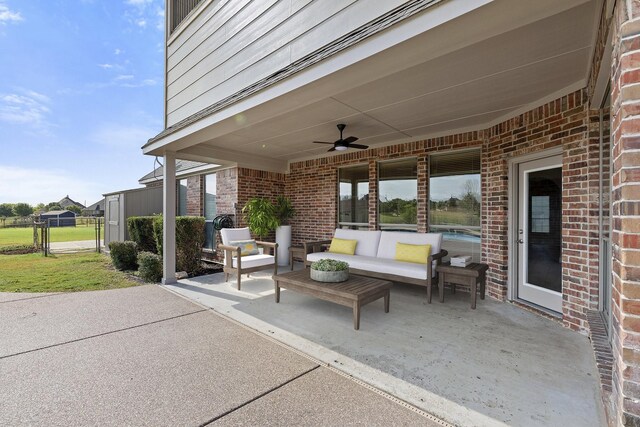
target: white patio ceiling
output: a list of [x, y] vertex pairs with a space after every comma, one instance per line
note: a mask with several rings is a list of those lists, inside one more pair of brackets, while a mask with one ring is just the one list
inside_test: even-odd
[[[192, 131], [187, 128], [170, 137], [170, 145], [149, 147], [148, 154], [160, 154], [162, 149], [172, 147], [179, 158], [212, 162], [233, 162], [273, 170], [285, 170], [289, 161], [327, 155], [328, 146], [313, 144], [314, 140], [334, 141], [338, 135], [336, 123], [347, 123], [346, 136], [353, 135], [360, 138], [358, 143], [377, 146], [486, 127], [545, 102], [585, 86], [595, 34], [597, 1], [495, 1], [477, 10], [396, 45], [265, 102], [256, 102], [254, 107], [241, 110]], [[358, 54], [365, 46], [356, 45], [331, 60]]]

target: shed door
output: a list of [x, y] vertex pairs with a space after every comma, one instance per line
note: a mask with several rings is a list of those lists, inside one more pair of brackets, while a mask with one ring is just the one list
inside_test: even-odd
[[107, 204], [108, 218], [106, 218], [105, 243], [106, 244], [111, 241], [119, 241], [120, 213], [120, 198], [118, 194], [114, 196], [109, 196], [107, 199]]

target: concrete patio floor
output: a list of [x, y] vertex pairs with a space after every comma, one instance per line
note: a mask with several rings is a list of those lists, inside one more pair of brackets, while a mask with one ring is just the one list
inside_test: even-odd
[[286, 290], [282, 291], [281, 302], [276, 305], [270, 271], [243, 276], [242, 291], [236, 291], [234, 279], [225, 284], [222, 273], [182, 281], [167, 288], [280, 341], [456, 425], [573, 426], [605, 426], [596, 369], [588, 338], [563, 327], [557, 323], [508, 304], [489, 299], [478, 300], [478, 309], [470, 310], [468, 294], [446, 292], [445, 303], [426, 304], [426, 290], [408, 285], [396, 285], [392, 288], [390, 313], [384, 314], [382, 299], [363, 307], [360, 331], [353, 330], [351, 309]]
[[191, 302], [155, 286], [141, 286], [127, 289], [66, 294], [0, 294], [0, 425], [12, 426], [27, 425], [66, 426], [105, 425], [201, 426], [206, 425], [389, 425], [389, 420], [398, 425], [444, 425], [382, 393], [366, 387], [317, 362]]

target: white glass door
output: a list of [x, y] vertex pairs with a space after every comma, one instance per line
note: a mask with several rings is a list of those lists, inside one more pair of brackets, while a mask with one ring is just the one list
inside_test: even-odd
[[561, 155], [519, 164], [519, 213], [517, 235], [518, 261], [518, 298], [556, 312], [562, 312], [562, 160]]

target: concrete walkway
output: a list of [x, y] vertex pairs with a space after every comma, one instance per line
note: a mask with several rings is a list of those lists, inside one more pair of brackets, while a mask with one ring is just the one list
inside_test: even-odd
[[0, 425], [45, 425], [49, 426], [112, 425], [196, 426], [209, 425], [445, 425], [418, 410], [352, 380], [306, 357], [156, 286], [141, 286], [127, 289], [67, 294], [0, 294]]
[[[83, 240], [81, 241], [57, 242], [50, 242], [50, 249], [52, 253], [69, 253], [74, 252], [96, 250], [96, 240]], [[102, 246], [102, 240], [101, 243]]]

